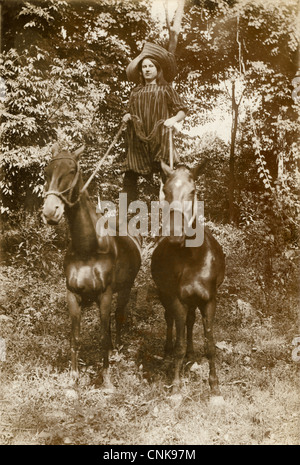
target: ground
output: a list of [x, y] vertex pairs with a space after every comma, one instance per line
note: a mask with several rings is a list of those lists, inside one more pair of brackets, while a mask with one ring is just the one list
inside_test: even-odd
[[163, 311], [150, 276], [149, 266], [152, 246], [150, 242], [144, 246], [142, 267], [136, 281], [128, 308], [128, 320], [121, 349], [114, 350], [110, 360], [114, 391], [106, 390], [97, 384], [98, 373], [101, 369], [99, 339], [100, 325], [96, 306], [92, 305], [85, 309], [82, 324], [82, 347], [80, 357], [81, 372], [78, 385], [74, 386], [70, 376], [70, 350], [69, 343], [70, 323], [65, 301], [65, 288], [64, 277], [59, 265], [50, 274], [29, 273], [26, 267], [4, 264], [1, 269], [0, 337], [5, 341], [6, 353], [2, 352], [0, 366], [0, 444], [20, 444], [40, 445], [70, 444], [133, 445], [260, 444], [299, 444], [299, 365], [292, 357], [297, 309], [284, 309], [279, 316], [253, 305], [245, 289], [236, 285], [232, 256], [227, 256], [227, 276], [219, 291], [215, 333], [217, 352], [217, 367], [224, 404], [216, 407], [211, 404], [208, 382], [208, 364], [204, 354], [202, 322], [199, 311], [195, 328], [195, 362], [183, 368], [181, 396], [172, 396], [170, 388], [173, 370], [172, 359], [164, 359], [165, 324]]

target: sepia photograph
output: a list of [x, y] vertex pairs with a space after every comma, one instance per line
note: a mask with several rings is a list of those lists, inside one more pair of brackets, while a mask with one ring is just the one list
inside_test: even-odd
[[0, 207], [1, 211], [0, 284], [0, 446], [39, 445], [97, 445], [98, 460], [146, 461], [169, 460], [201, 461], [201, 446], [300, 445], [300, 317], [299, 313], [300, 155], [299, 133], [300, 103], [300, 9], [299, 0], [0, 0]]

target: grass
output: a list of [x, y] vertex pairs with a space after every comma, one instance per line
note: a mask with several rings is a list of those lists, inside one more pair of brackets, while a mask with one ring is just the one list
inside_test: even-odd
[[70, 324], [66, 306], [64, 277], [59, 267], [53, 268], [46, 277], [29, 272], [25, 265], [2, 266], [1, 291], [0, 337], [5, 339], [7, 348], [6, 360], [0, 363], [0, 444], [75, 444], [130, 445], [261, 444], [299, 444], [299, 376], [297, 363], [292, 360], [292, 340], [297, 334], [297, 316], [296, 297], [291, 295], [281, 313], [275, 308], [260, 305], [264, 300], [255, 285], [249, 269], [241, 269], [241, 261], [237, 262], [234, 252], [227, 254], [228, 275], [219, 293], [215, 332], [218, 374], [225, 404], [216, 408], [209, 403], [208, 364], [204, 354], [202, 321], [199, 313], [195, 328], [195, 362], [190, 370], [186, 366], [183, 373], [181, 398], [171, 397], [169, 388], [173, 371], [172, 361], [163, 358], [165, 327], [163, 311], [149, 279], [150, 244], [144, 246], [144, 259], [129, 305], [128, 325], [121, 350], [113, 352], [111, 359], [111, 374], [115, 389], [112, 393], [96, 387], [95, 382], [100, 366], [99, 332], [100, 328], [97, 308], [93, 305], [84, 311], [82, 327], [81, 374], [78, 386], [72, 384], [70, 374], [69, 332]]

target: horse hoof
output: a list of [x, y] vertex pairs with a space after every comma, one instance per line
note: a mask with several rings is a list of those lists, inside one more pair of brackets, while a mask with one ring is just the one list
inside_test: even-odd
[[225, 405], [225, 401], [223, 397], [224, 396], [218, 395], [217, 396], [213, 396], [211, 397], [209, 402], [211, 406], [217, 407], [221, 407]]
[[103, 382], [101, 388], [102, 392], [106, 394], [112, 394], [115, 390], [115, 388], [110, 379], [109, 373], [107, 372], [103, 372], [102, 375]]
[[115, 386], [114, 388], [113, 384], [109, 383], [105, 383], [102, 387], [101, 391], [106, 395], [109, 395], [114, 393], [115, 391]]
[[79, 372], [76, 370], [71, 370], [71, 380], [75, 382], [77, 382], [79, 378]]
[[65, 394], [67, 398], [67, 399], [72, 400], [77, 400], [78, 398], [78, 392], [77, 394], [76, 390], [72, 389], [67, 389], [65, 392]]
[[178, 393], [174, 394], [173, 393], [170, 397], [170, 400], [173, 406], [176, 407], [180, 405], [182, 401], [183, 397], [182, 394]]

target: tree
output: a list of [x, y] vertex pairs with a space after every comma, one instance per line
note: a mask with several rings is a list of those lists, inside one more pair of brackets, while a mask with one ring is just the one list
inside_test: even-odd
[[[24, 202], [25, 192], [40, 192], [42, 185], [42, 166], [46, 162], [51, 144], [57, 139], [70, 148], [85, 141], [89, 150], [82, 163], [87, 176], [116, 131], [131, 88], [126, 78], [125, 70], [128, 63], [140, 50], [145, 39], [162, 43], [176, 54], [179, 74], [174, 83], [189, 102], [190, 113], [184, 124], [188, 129], [208, 121], [210, 111], [225, 101], [232, 114], [232, 133], [231, 146], [224, 148], [224, 173], [215, 172], [216, 179], [220, 179], [220, 191], [227, 203], [221, 203], [229, 221], [235, 217], [238, 222], [247, 209], [246, 200], [252, 196], [257, 205], [257, 197], [268, 191], [276, 194], [282, 207], [294, 199], [296, 185], [295, 168], [298, 160], [297, 137], [297, 103], [292, 100], [292, 82], [297, 70], [297, 41], [295, 30], [297, 7], [296, 0], [274, 1], [193, 0], [179, 1], [172, 19], [166, 3], [166, 22], [162, 30], [150, 15], [151, 0], [140, 2], [129, 0], [96, 0], [89, 2], [42, 1], [2, 0], [3, 20], [3, 50], [0, 66], [6, 87], [5, 108], [2, 103], [1, 128], [2, 168], [1, 189], [6, 211]], [[121, 176], [120, 163], [113, 162], [109, 174], [104, 171], [98, 177], [104, 187], [110, 176]], [[197, 149], [196, 142], [190, 142], [188, 150]], [[121, 154], [123, 149], [121, 142], [116, 149]], [[237, 92], [241, 85], [243, 89], [243, 97]], [[189, 145], [182, 141], [183, 150]]]
[[[206, 109], [209, 105], [204, 101], [217, 103], [225, 84], [231, 81], [230, 103], [233, 116], [232, 135], [229, 160], [228, 197], [230, 206], [229, 219], [233, 216], [233, 204], [237, 207], [238, 200], [234, 186], [240, 191], [243, 187], [241, 182], [244, 176], [236, 175], [236, 171], [242, 163], [245, 150], [240, 140], [246, 133], [238, 119], [238, 115], [248, 118], [251, 114], [256, 123], [257, 135], [261, 142], [260, 156], [265, 158], [265, 169], [257, 173], [256, 177], [260, 182], [260, 189], [264, 191], [263, 172], [270, 173], [272, 187], [277, 180], [279, 159], [289, 173], [295, 161], [295, 145], [297, 138], [296, 128], [297, 124], [297, 111], [291, 100], [291, 84], [297, 69], [296, 57], [298, 44], [295, 31], [295, 21], [297, 10], [297, 2], [292, 0], [276, 3], [268, 1], [261, 2], [227, 2], [191, 1], [183, 22], [182, 39], [177, 48], [180, 58], [181, 80], [193, 84], [194, 98], [203, 104]], [[243, 84], [243, 101], [235, 98], [237, 83]], [[252, 156], [248, 166], [256, 166], [257, 156], [253, 145]], [[251, 138], [255, 139], [252, 127]]]
[[3, 0], [4, 50], [0, 60], [0, 68], [6, 87], [5, 105], [1, 117], [1, 159], [2, 177], [0, 186], [2, 193], [2, 212], [17, 208], [27, 200], [32, 204], [32, 194], [41, 194], [43, 179], [43, 168], [48, 158], [50, 145], [56, 140], [71, 148], [85, 141], [89, 148], [89, 155], [82, 166], [89, 171], [119, 123], [129, 89], [126, 79], [125, 70], [132, 53], [131, 46], [135, 46], [150, 31], [152, 24], [147, 6], [118, 0], [111, 1], [103, 0], [68, 3], [62, 0], [24, 1], [10, 2]]

